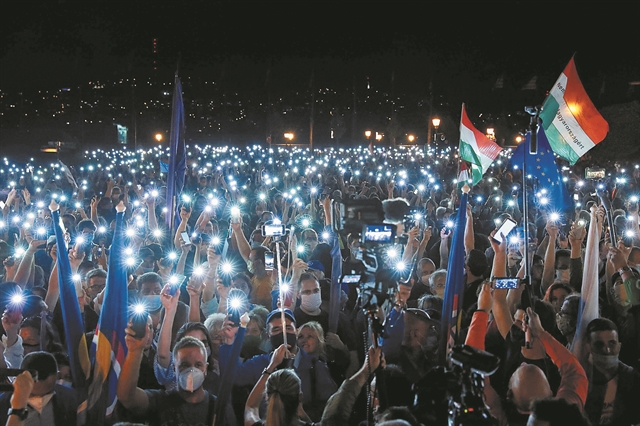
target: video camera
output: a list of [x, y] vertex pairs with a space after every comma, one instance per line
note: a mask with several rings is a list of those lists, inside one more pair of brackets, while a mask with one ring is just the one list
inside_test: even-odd
[[498, 424], [496, 420], [492, 417], [484, 401], [484, 376], [493, 374], [499, 367], [500, 359], [492, 354], [466, 345], [455, 345], [448, 356], [448, 362], [446, 367], [436, 367], [423, 379], [413, 386], [415, 396], [412, 411], [420, 417], [419, 421], [460, 426], [472, 425], [477, 426]]

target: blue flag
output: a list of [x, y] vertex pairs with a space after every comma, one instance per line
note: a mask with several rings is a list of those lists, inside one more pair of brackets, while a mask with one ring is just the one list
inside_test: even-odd
[[468, 195], [467, 193], [463, 193], [460, 200], [460, 205], [455, 220], [455, 228], [453, 229], [452, 244], [448, 261], [446, 283], [441, 323], [439, 357], [440, 364], [445, 366], [447, 355], [452, 347], [459, 343], [460, 337], [460, 323], [462, 316], [463, 297], [465, 288], [465, 257], [464, 236], [465, 232]]
[[171, 235], [173, 232], [172, 225], [175, 223], [177, 199], [183, 189], [186, 169], [185, 127], [184, 106], [182, 96], [182, 86], [179, 78], [176, 74], [175, 78], [172, 108], [172, 115], [170, 137], [170, 146], [168, 171], [167, 176], [167, 184], [166, 203], [167, 211], [165, 217], [166, 226], [170, 229]]
[[67, 247], [62, 229], [59, 209], [51, 212], [57, 247], [57, 260], [59, 291], [59, 296], [64, 326], [64, 330], [74, 387], [78, 393], [78, 400], [81, 404], [79, 412], [84, 411], [87, 394], [87, 389], [91, 366], [84, 331], [84, 323], [80, 308], [72, 271]]
[[543, 128], [539, 125], [537, 133], [538, 152], [534, 155], [529, 153], [529, 148], [531, 137], [531, 133], [527, 132], [526, 140], [517, 147], [512, 156], [510, 162], [512, 168], [522, 170], [524, 161], [526, 155], [526, 174], [537, 180], [536, 194], [536, 202], [542, 209], [552, 209], [557, 211], [561, 211], [571, 207], [571, 200], [555, 160], [555, 155], [551, 148]]
[[94, 335], [91, 353], [93, 364], [93, 376], [89, 394], [89, 419], [92, 424], [104, 424], [104, 419], [112, 414], [117, 401], [116, 396], [117, 384], [120, 372], [123, 366], [127, 351], [125, 340], [125, 331], [128, 321], [128, 304], [127, 273], [124, 261], [124, 212], [118, 212], [116, 216], [116, 222], [113, 240], [110, 251], [108, 272], [104, 296], [97, 329]]

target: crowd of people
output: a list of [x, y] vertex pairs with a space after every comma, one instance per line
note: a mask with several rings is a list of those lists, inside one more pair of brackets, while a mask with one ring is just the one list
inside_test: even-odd
[[[86, 423], [65, 335], [66, 316], [60, 300], [59, 252], [68, 256], [88, 347], [94, 343], [114, 257], [126, 268], [128, 295], [125, 359], [119, 370], [116, 405], [106, 421], [110, 424], [191, 425], [414, 425], [447, 424], [453, 402], [474, 392], [443, 380], [441, 333], [451, 246], [456, 228], [464, 231], [464, 291], [459, 300], [458, 343], [499, 358], [497, 369], [480, 384], [477, 404], [464, 407], [490, 414], [482, 424], [478, 418], [454, 424], [548, 425], [639, 425], [640, 411], [635, 408], [640, 390], [640, 238], [638, 206], [640, 167], [632, 162], [608, 164], [599, 179], [585, 179], [583, 166], [562, 167], [562, 180], [574, 203], [568, 206], [546, 199], [544, 185], [526, 177], [510, 164], [510, 150], [505, 150], [467, 195], [460, 191], [458, 151], [447, 147], [309, 149], [276, 147], [190, 147], [187, 152], [184, 185], [173, 201], [167, 199], [166, 149], [87, 151], [83, 163], [15, 164], [5, 157], [0, 174], [0, 296], [4, 391], [0, 396], [0, 423], [10, 425], [66, 425]], [[377, 202], [382, 206], [392, 237], [368, 238], [359, 229], [345, 226], [350, 206], [364, 206], [360, 217], [365, 223]], [[579, 325], [585, 300], [581, 295], [589, 267], [597, 267], [599, 314], [583, 330]], [[585, 256], [589, 231], [599, 233], [598, 257]], [[58, 249], [53, 218], [59, 215], [67, 249]], [[459, 228], [455, 222], [462, 197], [467, 197], [466, 222]], [[510, 219], [518, 224], [506, 236], [497, 230]], [[124, 249], [112, 245], [116, 232], [123, 232]], [[517, 278], [512, 288], [501, 288], [505, 278]], [[606, 206], [595, 190], [604, 191]]]

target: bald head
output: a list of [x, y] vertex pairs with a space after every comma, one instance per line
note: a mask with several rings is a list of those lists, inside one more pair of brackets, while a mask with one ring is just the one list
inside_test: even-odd
[[512, 396], [512, 400], [520, 413], [530, 413], [533, 402], [540, 399], [554, 396], [553, 395], [547, 379], [542, 370], [538, 367], [532, 364], [523, 364], [514, 372], [509, 381], [509, 390]]

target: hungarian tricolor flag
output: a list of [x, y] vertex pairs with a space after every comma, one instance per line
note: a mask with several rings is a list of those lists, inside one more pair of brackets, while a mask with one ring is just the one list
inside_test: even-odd
[[464, 104], [463, 103], [462, 108], [460, 131], [460, 145], [459, 150], [461, 159], [471, 163], [471, 168], [474, 186], [481, 180], [483, 175], [488, 169], [503, 149], [474, 127], [467, 115]]
[[595, 107], [588, 96], [579, 78], [572, 58], [554, 85], [543, 104], [540, 116], [543, 126], [551, 147], [556, 154], [573, 164], [588, 151], [604, 139], [609, 129], [608, 124]]

